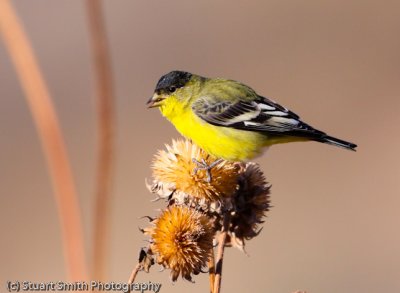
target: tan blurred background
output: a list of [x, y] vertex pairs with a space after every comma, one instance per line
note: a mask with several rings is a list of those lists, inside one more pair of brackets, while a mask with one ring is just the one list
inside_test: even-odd
[[[272, 208], [261, 235], [247, 244], [248, 256], [234, 249], [227, 249], [223, 275], [223, 292], [290, 292], [300, 289], [313, 293], [400, 292], [400, 155], [400, 1], [276, 1], [127, 1], [105, 1], [106, 21], [111, 48], [117, 100], [117, 130], [115, 178], [113, 193], [111, 255], [108, 271], [110, 281], [126, 281], [135, 262], [139, 248], [147, 244], [137, 228], [148, 224], [137, 217], [156, 214], [162, 203], [153, 203], [143, 181], [150, 176], [149, 164], [154, 153], [179, 135], [157, 111], [145, 109], [145, 105], [160, 75], [174, 69], [182, 69], [208, 76], [219, 76], [240, 80], [255, 88], [259, 93], [273, 98], [298, 113], [308, 122], [336, 136], [359, 143], [359, 150], [355, 153], [316, 143], [300, 143], [274, 147], [258, 160], [272, 185]], [[40, 143], [21, 89], [4, 44], [0, 41], [0, 225], [2, 236], [0, 247], [0, 291], [5, 290], [4, 283], [10, 279], [44, 281], [66, 280], [58, 219], [50, 181]], [[94, 90], [85, 8], [82, 1], [23, 0], [14, 2], [28, 33], [53, 97], [65, 136], [82, 207], [87, 250], [89, 256], [94, 194], [96, 134]], [[205, 274], [195, 277], [196, 285], [180, 280], [174, 285], [170, 283], [167, 271], [161, 273], [154, 266], [150, 274], [139, 274], [137, 281], [163, 282], [162, 292], [207, 292], [209, 277]]]

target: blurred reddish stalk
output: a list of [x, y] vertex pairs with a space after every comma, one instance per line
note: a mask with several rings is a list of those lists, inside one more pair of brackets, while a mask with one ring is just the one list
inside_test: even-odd
[[15, 67], [36, 126], [40, 137], [53, 185], [61, 226], [63, 245], [68, 277], [71, 280], [87, 280], [87, 270], [85, 261], [84, 244], [80, 213], [78, 200], [64, 142], [52, 101], [29, 42], [10, 1], [6, 0], [0, 0], [0, 31]]
[[113, 163], [114, 113], [114, 101], [111, 63], [102, 11], [102, 2], [99, 0], [86, 0], [86, 5], [91, 43], [96, 87], [98, 116], [98, 143], [96, 191], [96, 199], [94, 217], [94, 231], [92, 249], [92, 278], [96, 280], [104, 280], [106, 273], [106, 263], [109, 251], [110, 235], [110, 230], [109, 226], [110, 220], [112, 179]]

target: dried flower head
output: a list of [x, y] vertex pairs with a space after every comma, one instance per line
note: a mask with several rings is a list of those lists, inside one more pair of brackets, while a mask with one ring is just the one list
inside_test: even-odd
[[270, 186], [267, 182], [262, 172], [256, 163], [247, 163], [242, 165], [243, 169], [239, 181], [239, 190], [232, 199], [233, 201], [233, 210], [231, 218], [231, 223], [229, 228], [227, 244], [234, 246], [242, 250], [244, 249], [244, 240], [249, 240], [258, 235], [261, 229], [259, 229], [259, 224], [263, 223], [263, 219], [270, 206], [270, 200], [269, 196], [270, 190]]
[[165, 209], [159, 217], [153, 221], [154, 226], [149, 228], [144, 229], [145, 233], [151, 237], [151, 250], [156, 256], [156, 262], [171, 270], [171, 277], [174, 282], [180, 274], [184, 279], [191, 280], [192, 274], [199, 274], [206, 265], [211, 253], [214, 234], [213, 225], [211, 221], [205, 214], [185, 206], [179, 205], [174, 205]]
[[208, 201], [219, 201], [224, 198], [231, 196], [236, 192], [239, 173], [239, 168], [235, 163], [223, 160], [211, 169], [212, 180], [207, 182], [207, 175], [205, 170], [200, 170], [194, 173], [194, 169], [198, 166], [194, 161], [202, 162], [203, 161], [210, 165], [217, 160], [201, 149], [187, 140], [174, 140], [171, 145], [166, 145], [167, 151], [160, 150], [153, 161], [153, 174], [155, 181], [155, 185], [160, 186], [167, 185], [169, 191], [173, 185], [173, 189], [184, 193], [196, 199]]

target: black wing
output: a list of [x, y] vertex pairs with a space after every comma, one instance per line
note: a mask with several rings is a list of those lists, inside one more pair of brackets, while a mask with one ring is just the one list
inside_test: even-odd
[[300, 120], [299, 116], [282, 106], [264, 97], [259, 97], [250, 101], [244, 101], [240, 100], [236, 102], [232, 103], [225, 101], [219, 101], [211, 102], [205, 99], [199, 99], [193, 106], [193, 111], [201, 118], [209, 123], [219, 126], [231, 127], [237, 129], [261, 132], [272, 132], [277, 134], [307, 136], [323, 135], [324, 133], [313, 128]]

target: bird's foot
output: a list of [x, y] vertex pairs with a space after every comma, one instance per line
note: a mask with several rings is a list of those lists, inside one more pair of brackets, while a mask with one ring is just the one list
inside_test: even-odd
[[194, 169], [193, 171], [193, 175], [196, 175], [199, 170], [205, 170], [207, 176], [206, 181], [206, 182], [210, 183], [212, 179], [211, 172], [212, 168], [214, 167], [222, 161], [222, 159], [219, 159], [215, 161], [209, 165], [205, 160], [206, 159], [201, 159], [201, 161], [196, 160], [198, 159], [192, 158], [192, 162], [196, 164], [197, 165]]

